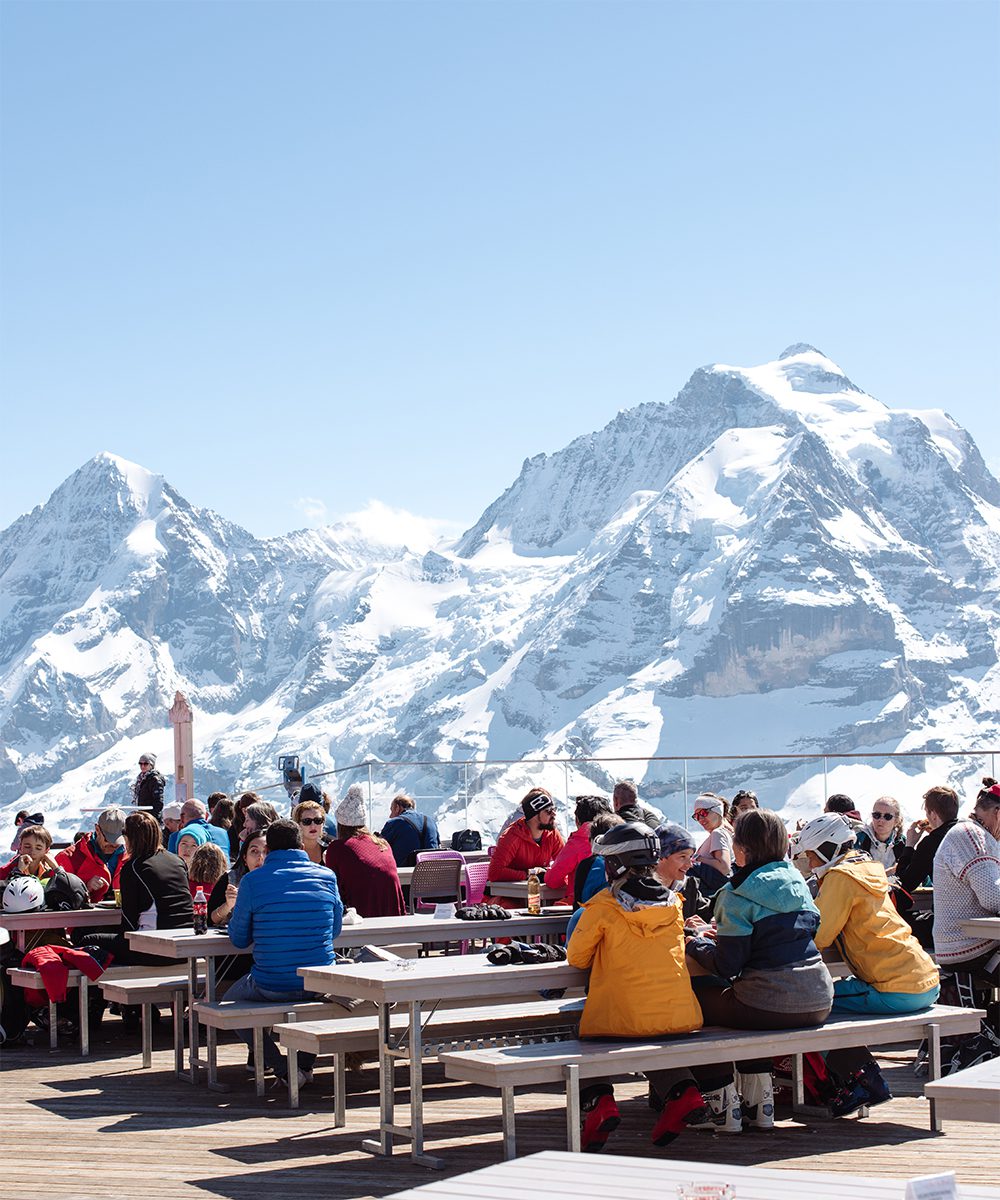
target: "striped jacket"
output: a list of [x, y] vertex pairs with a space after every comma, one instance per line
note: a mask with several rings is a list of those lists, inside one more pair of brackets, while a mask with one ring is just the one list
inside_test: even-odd
[[296, 971], [300, 967], [332, 964], [335, 960], [334, 941], [340, 932], [343, 910], [335, 875], [328, 868], [311, 863], [304, 850], [270, 850], [263, 864], [240, 881], [236, 902], [227, 928], [230, 938], [236, 948], [243, 949], [253, 945], [253, 979], [261, 988], [281, 992], [303, 991], [303, 981]]

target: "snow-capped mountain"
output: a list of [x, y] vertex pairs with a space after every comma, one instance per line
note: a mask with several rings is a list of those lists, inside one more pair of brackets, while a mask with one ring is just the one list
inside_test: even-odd
[[[639, 405], [554, 454], [528, 458], [513, 485], [452, 546], [355, 522], [263, 540], [182, 498], [162, 479], [106, 453], [85, 464], [43, 504], [0, 533], [0, 804], [49, 811], [64, 833], [80, 823], [79, 810], [124, 795], [140, 747], [170, 755], [165, 713], [177, 688], [196, 708], [197, 791], [272, 782], [277, 752], [299, 751], [313, 773], [371, 759], [460, 765], [372, 769], [378, 820], [396, 786], [407, 786], [450, 827], [494, 828], [525, 784], [541, 780], [563, 795], [607, 786], [614, 774], [636, 774], [648, 799], [678, 816], [684, 807], [682, 763], [609, 763], [553, 768], [524, 760], [799, 753], [809, 755], [990, 747], [998, 728], [997, 611], [1000, 491], [968, 434], [943, 413], [890, 409], [855, 386], [839, 367], [811, 346], [795, 345], [774, 361], [750, 369], [715, 365], [697, 370], [672, 403]], [[765, 799], [794, 811], [816, 803], [818, 760], [799, 767], [755, 762], [688, 764], [687, 788], [758, 785]], [[891, 790], [913, 809], [927, 777], [969, 780], [990, 762], [905, 762], [881, 769], [837, 767], [836, 786], [867, 800]], [[459, 764], [481, 758], [513, 761], [484, 770]], [[347, 771], [327, 781], [334, 793], [358, 775]]]

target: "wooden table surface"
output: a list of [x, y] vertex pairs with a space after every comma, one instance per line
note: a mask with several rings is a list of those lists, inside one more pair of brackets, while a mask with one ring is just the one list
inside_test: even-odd
[[15, 934], [15, 941], [21, 949], [26, 942], [27, 934], [34, 931], [86, 927], [111, 929], [121, 923], [121, 910], [116, 907], [101, 907], [68, 911], [40, 911], [25, 913], [0, 913], [0, 926]]
[[960, 927], [964, 933], [973, 937], [996, 940], [1000, 941], [1000, 916], [992, 916], [990, 917], [976, 918], [960, 922]]
[[[343, 950], [369, 945], [384, 946], [409, 942], [430, 943], [499, 937], [554, 936], [565, 931], [571, 912], [568, 907], [560, 907], [535, 917], [514, 913], [509, 920], [467, 921], [455, 917], [443, 918], [416, 914], [399, 917], [369, 918], [356, 925], [344, 925], [335, 942], [336, 949]], [[219, 928], [198, 936], [190, 929], [136, 931], [127, 935], [134, 950], [170, 958], [208, 958], [250, 951], [238, 951], [226, 933]]]
[[[797, 1200], [807, 1195], [822, 1200], [851, 1197], [857, 1200], [903, 1200], [906, 1184], [901, 1180], [808, 1171], [731, 1166], [667, 1159], [653, 1151], [650, 1158], [584, 1155], [547, 1151], [391, 1194], [384, 1200], [461, 1200], [472, 1195], [478, 1200], [519, 1200], [523, 1197], [543, 1197], [547, 1200], [663, 1200], [683, 1196], [693, 1185], [729, 1185], [733, 1191], [688, 1192], [702, 1200]], [[958, 1200], [1000, 1200], [1000, 1188], [958, 1185]]]

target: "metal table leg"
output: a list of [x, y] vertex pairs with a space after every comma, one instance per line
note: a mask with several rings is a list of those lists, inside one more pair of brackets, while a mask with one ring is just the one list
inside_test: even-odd
[[362, 1142], [362, 1148], [368, 1152], [391, 1157], [393, 1150], [392, 1130], [394, 1115], [394, 1059], [390, 1042], [391, 1034], [390, 1007], [386, 1004], [380, 1004], [378, 1008], [379, 1026], [380, 1127], [378, 1140], [366, 1139]]
[[565, 1068], [567, 1103], [567, 1147], [570, 1152], [581, 1153], [580, 1093], [579, 1086], [579, 1066], [575, 1064], [569, 1064]]
[[152, 1032], [151, 1028], [152, 1022], [151, 1012], [152, 1008], [151, 1001], [141, 1004], [142, 1055], [143, 1068], [151, 1068]]
[[192, 1085], [197, 1085], [199, 1064], [198, 1053], [198, 1023], [195, 1009], [197, 976], [197, 959], [191, 957], [188, 961], [188, 1007], [189, 1057], [190, 1076], [189, 1081]]
[[516, 1157], [515, 1115], [514, 1094], [513, 1087], [502, 1087], [501, 1092], [503, 1139], [503, 1155], [505, 1162]]
[[346, 1055], [338, 1052], [334, 1057], [334, 1128], [341, 1128], [346, 1126]]
[[184, 1066], [183, 1057], [184, 1045], [183, 1014], [184, 992], [181, 988], [173, 992], [173, 1030], [174, 1052], [174, 1074], [179, 1078], [184, 1077]]
[[443, 1169], [444, 1163], [442, 1159], [436, 1156], [425, 1154], [423, 1146], [423, 1114], [422, 1071], [423, 1059], [421, 1005], [419, 1001], [413, 1001], [410, 1006], [409, 1036], [410, 1046], [409, 1066], [411, 1146], [411, 1160], [418, 1164], [433, 1169]]
[[89, 978], [81, 971], [79, 987], [79, 1002], [80, 1044], [81, 1056], [85, 1057], [89, 1055]]
[[[217, 1073], [217, 1046], [218, 1030], [209, 1024], [206, 1028], [206, 1050], [208, 1073], [208, 1085], [210, 1089], [224, 1092], [230, 1090], [227, 1086], [219, 1083]], [[213, 1004], [216, 999], [216, 976], [215, 959], [211, 956], [206, 956], [205, 962], [206, 994], [206, 1001]]]

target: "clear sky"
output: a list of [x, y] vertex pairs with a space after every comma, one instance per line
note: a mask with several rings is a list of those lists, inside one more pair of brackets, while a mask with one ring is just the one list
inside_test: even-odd
[[994, 0], [703, 2], [245, 2], [3, 0], [0, 4], [2, 199], [0, 241], [0, 528], [37, 503], [93, 453], [108, 449], [163, 474], [184, 494], [261, 534], [279, 533], [379, 501], [467, 525], [514, 479], [525, 456], [556, 449], [637, 403], [672, 398], [699, 364], [765, 362], [796, 340], [818, 345], [861, 386], [892, 406], [943, 407], [971, 431], [995, 471], [1000, 465], [1000, 91], [1000, 6]]

